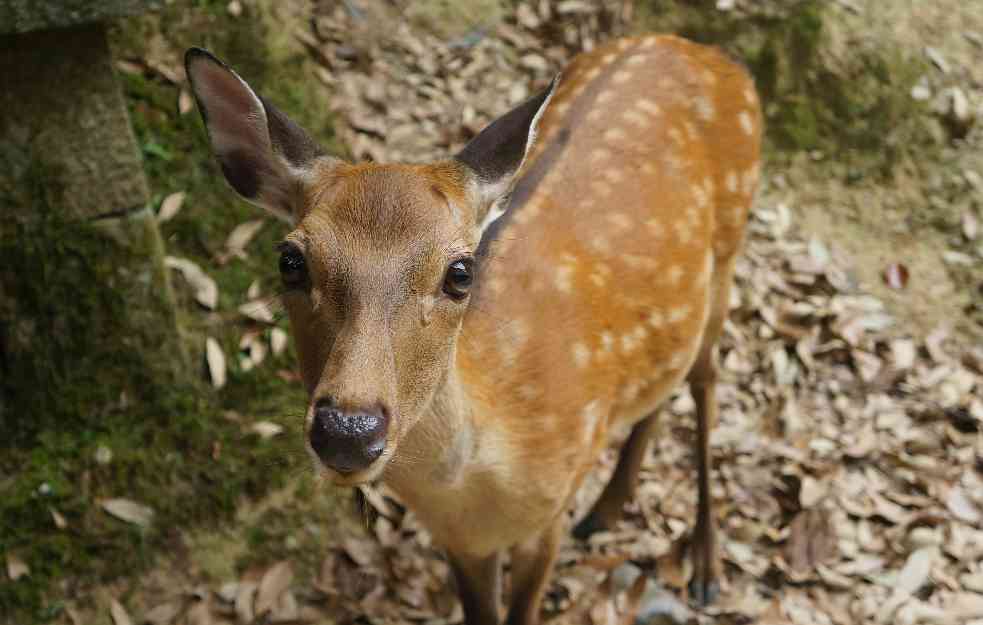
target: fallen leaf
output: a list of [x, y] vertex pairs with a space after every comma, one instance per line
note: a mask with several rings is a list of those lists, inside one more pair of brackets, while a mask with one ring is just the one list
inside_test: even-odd
[[152, 508], [125, 498], [114, 498], [112, 499], [104, 499], [99, 501], [100, 505], [106, 512], [119, 519], [142, 527], [146, 527], [150, 525], [153, 519], [154, 513]]
[[156, 606], [144, 614], [142, 621], [154, 625], [169, 625], [174, 621], [181, 611], [182, 607], [182, 603], [175, 601], [171, 601]]
[[58, 529], [65, 529], [67, 526], [67, 522], [63, 515], [54, 508], [49, 508], [49, 510], [55, 525]]
[[185, 115], [193, 109], [194, 105], [193, 97], [191, 95], [187, 90], [181, 89], [178, 99], [178, 110], [180, 115]]
[[160, 206], [156, 220], [160, 223], [166, 222], [175, 216], [181, 209], [186, 196], [186, 192], [180, 191], [171, 194], [164, 198]]
[[906, 266], [900, 263], [891, 263], [884, 269], [883, 276], [885, 282], [890, 288], [898, 290], [902, 289], [907, 285], [909, 277], [909, 272]]
[[225, 386], [227, 378], [226, 362], [224, 353], [217, 340], [211, 337], [206, 337], [206, 360], [210, 377], [214, 388], [219, 389]]
[[280, 425], [269, 421], [260, 421], [253, 424], [249, 429], [259, 435], [262, 439], [267, 440], [283, 432], [284, 428]]
[[123, 606], [117, 599], [113, 598], [110, 603], [110, 614], [115, 625], [133, 625], [131, 618]]
[[258, 586], [256, 582], [252, 581], [241, 581], [238, 586], [235, 602], [235, 612], [240, 622], [246, 623], [250, 623], [254, 620], [253, 599], [256, 593]]
[[26, 563], [14, 554], [8, 553], [6, 556], [6, 560], [7, 574], [11, 581], [15, 581], [22, 577], [30, 575], [30, 569]]
[[952, 513], [954, 517], [966, 523], [972, 524], [976, 524], [983, 520], [983, 514], [980, 510], [969, 498], [963, 488], [959, 486], [951, 488], [946, 499], [946, 507]]
[[288, 561], [281, 561], [270, 567], [263, 576], [260, 582], [255, 603], [255, 615], [260, 616], [273, 609], [280, 597], [289, 586], [293, 578], [293, 571], [291, 565]]
[[210, 310], [214, 310], [218, 301], [218, 289], [214, 280], [210, 277], [195, 263], [187, 259], [165, 256], [165, 266], [178, 270], [193, 289], [195, 298], [201, 305]]
[[940, 555], [938, 546], [931, 545], [917, 549], [910, 554], [896, 581], [894, 589], [896, 593], [900, 592], [912, 594], [924, 585], [927, 581], [933, 565]]
[[270, 336], [270, 345], [274, 356], [278, 356], [283, 352], [287, 345], [288, 340], [288, 336], [286, 332], [280, 328], [272, 328]]
[[226, 255], [245, 258], [245, 249], [265, 223], [265, 219], [257, 219], [238, 224], [230, 233], [227, 238], [225, 244]]
[[267, 299], [257, 299], [240, 305], [238, 309], [240, 313], [249, 318], [260, 323], [271, 324], [275, 322], [275, 317]]

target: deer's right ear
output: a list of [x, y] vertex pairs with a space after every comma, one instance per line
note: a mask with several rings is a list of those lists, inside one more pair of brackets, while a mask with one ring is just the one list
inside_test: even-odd
[[190, 48], [185, 55], [185, 67], [198, 108], [206, 127], [213, 150], [230, 185], [243, 198], [290, 222], [298, 220], [302, 192], [311, 175], [315, 162], [325, 153], [303, 129], [264, 99], [257, 95], [241, 77], [210, 53], [200, 48]]

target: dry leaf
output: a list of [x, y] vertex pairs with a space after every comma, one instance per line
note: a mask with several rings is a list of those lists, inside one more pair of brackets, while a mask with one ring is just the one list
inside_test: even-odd
[[238, 224], [230, 233], [225, 241], [226, 257], [235, 256], [241, 258], [246, 258], [245, 249], [265, 223], [265, 219], [257, 219]]
[[187, 90], [181, 89], [178, 99], [178, 110], [180, 115], [185, 115], [193, 109], [194, 103], [192, 96]]
[[954, 517], [966, 523], [973, 524], [980, 523], [983, 518], [980, 508], [975, 505], [969, 498], [963, 488], [959, 486], [951, 488], [945, 502], [948, 509]]
[[257, 299], [240, 305], [238, 309], [240, 313], [249, 318], [260, 323], [271, 324], [275, 322], [275, 317], [267, 299]]
[[175, 216], [180, 210], [186, 197], [186, 192], [180, 191], [171, 194], [164, 198], [160, 206], [156, 220], [160, 223], [166, 222]]
[[58, 529], [65, 529], [67, 526], [67, 522], [62, 514], [52, 507], [49, 511], [52, 517], [53, 522]]
[[117, 599], [113, 598], [110, 603], [110, 612], [114, 625], [134, 625], [129, 615], [123, 606]]
[[267, 440], [283, 432], [284, 428], [280, 425], [269, 421], [260, 421], [253, 424], [249, 429], [259, 435], [262, 439]]
[[909, 272], [906, 266], [900, 263], [890, 263], [885, 269], [883, 273], [883, 277], [886, 284], [890, 287], [897, 290], [903, 289], [907, 285], [909, 277]]
[[184, 621], [185, 625], [212, 625], [213, 621], [208, 601], [200, 601], [193, 604], [186, 613]]
[[252, 581], [241, 581], [238, 586], [235, 602], [235, 612], [240, 622], [245, 623], [250, 623], [254, 620], [253, 599], [256, 593], [258, 586], [256, 582]]
[[207, 309], [214, 310], [218, 301], [218, 289], [214, 280], [210, 277], [196, 264], [190, 260], [165, 256], [165, 266], [178, 270], [192, 287], [197, 301]]
[[114, 498], [112, 499], [104, 499], [99, 501], [100, 505], [106, 512], [119, 519], [142, 527], [146, 527], [150, 525], [153, 519], [154, 513], [152, 508], [125, 498]]
[[6, 556], [6, 560], [7, 574], [11, 581], [15, 581], [30, 574], [29, 566], [21, 559], [14, 554], [8, 553]]
[[156, 606], [144, 614], [142, 621], [154, 625], [170, 625], [180, 613], [182, 609], [182, 603], [175, 601], [171, 601]]
[[224, 353], [217, 340], [211, 337], [206, 337], [206, 360], [211, 381], [214, 388], [219, 389], [223, 387], [226, 383], [227, 377], [226, 362]]
[[272, 328], [270, 335], [270, 346], [274, 356], [278, 356], [283, 352], [287, 345], [288, 339], [287, 333], [280, 328]]
[[271, 567], [263, 576], [259, 585], [255, 606], [255, 615], [260, 616], [273, 609], [280, 597], [289, 586], [293, 578], [293, 573], [291, 565], [288, 561], [281, 561]]

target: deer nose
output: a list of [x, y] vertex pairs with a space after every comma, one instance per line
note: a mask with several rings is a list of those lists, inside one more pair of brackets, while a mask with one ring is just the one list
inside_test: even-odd
[[339, 408], [329, 400], [321, 400], [316, 404], [309, 436], [311, 447], [326, 466], [343, 474], [348, 474], [367, 468], [381, 455], [385, 448], [389, 420], [384, 409], [379, 408], [350, 411]]

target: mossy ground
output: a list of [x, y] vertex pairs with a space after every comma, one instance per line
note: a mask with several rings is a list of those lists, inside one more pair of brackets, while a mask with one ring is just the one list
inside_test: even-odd
[[[154, 72], [120, 75], [135, 132], [144, 157], [154, 210], [171, 191], [187, 191], [183, 210], [160, 228], [167, 254], [193, 259], [217, 280], [221, 299], [215, 313], [198, 309], [180, 277], [173, 278], [194, 379], [203, 371], [201, 349], [206, 333], [219, 339], [229, 357], [229, 382], [218, 393], [174, 369], [181, 359], [162, 351], [176, 330], [166, 314], [152, 320], [133, 314], [128, 304], [136, 294], [116, 288], [126, 267], [146, 265], [147, 260], [106, 234], [103, 226], [68, 219], [53, 206], [39, 206], [30, 219], [4, 222], [0, 240], [5, 292], [17, 295], [16, 318], [38, 337], [31, 357], [3, 363], [3, 438], [0, 456], [0, 553], [13, 554], [28, 563], [31, 575], [0, 584], [0, 622], [43, 622], [60, 616], [68, 597], [86, 597], [86, 587], [150, 567], [160, 555], [181, 548], [185, 529], [216, 527], [233, 520], [244, 503], [283, 486], [300, 464], [298, 418], [304, 399], [299, 384], [282, 380], [276, 372], [296, 367], [291, 351], [247, 372], [233, 358], [246, 322], [235, 312], [251, 282], [259, 279], [264, 295], [276, 294], [276, 244], [287, 226], [270, 218], [248, 249], [248, 257], [218, 265], [216, 258], [229, 232], [239, 223], [262, 215], [233, 196], [213, 161], [197, 113], [178, 113], [178, 87]], [[111, 34], [116, 59], [158, 58], [178, 64], [181, 52], [191, 44], [206, 47], [233, 63], [258, 89], [329, 145], [333, 141], [328, 107], [308, 85], [313, 79], [304, 49], [287, 42], [291, 25], [276, 2], [248, 2], [240, 19], [228, 17], [225, 1], [179, 0], [156, 14], [120, 21]], [[153, 524], [145, 530], [106, 515], [97, 501], [122, 496], [154, 508]], [[226, 565], [239, 568], [273, 556], [263, 545], [276, 543], [277, 525], [269, 515], [245, 524], [255, 529], [253, 545]], [[38, 206], [47, 177], [36, 171], [13, 200]], [[247, 428], [263, 418], [285, 425], [285, 433], [265, 442]], [[94, 459], [100, 446], [111, 450], [112, 460], [104, 465]], [[52, 509], [67, 519], [66, 529], [55, 526]]]

